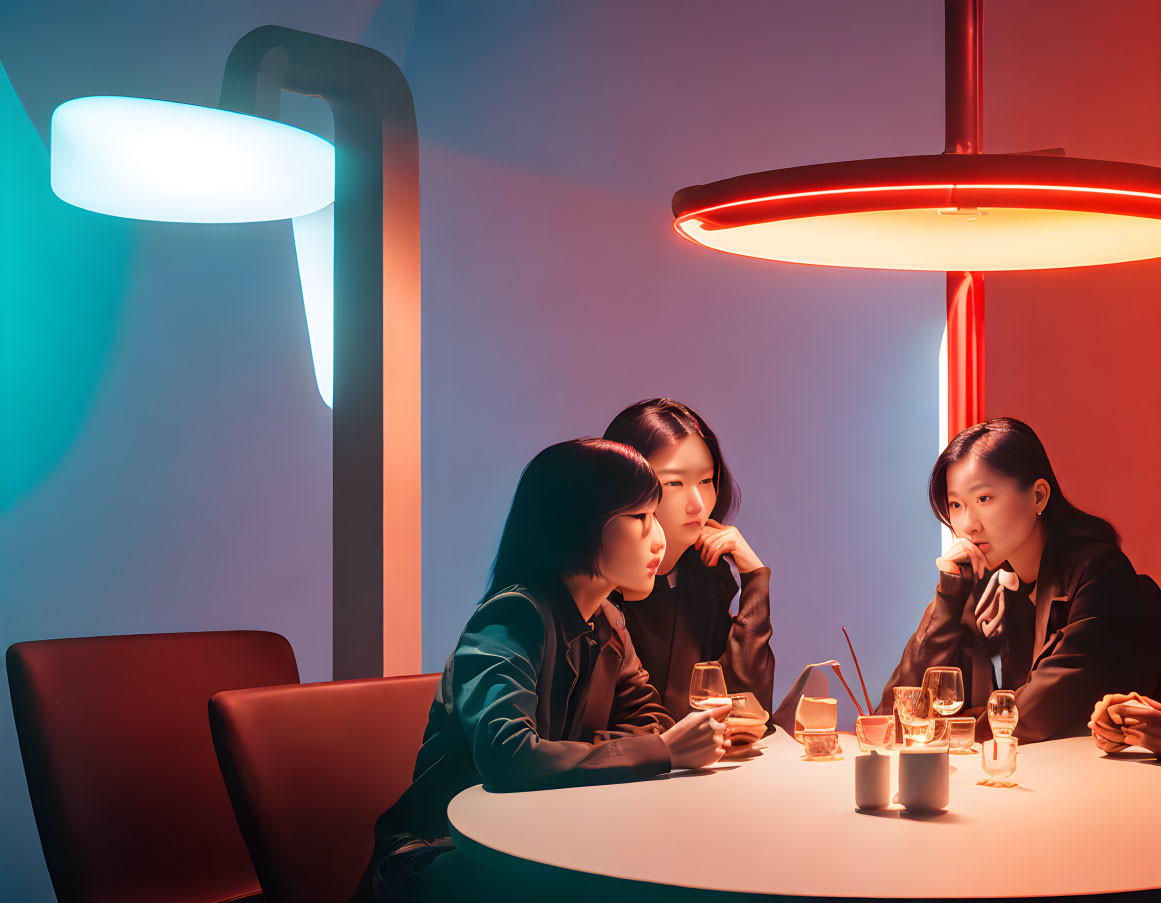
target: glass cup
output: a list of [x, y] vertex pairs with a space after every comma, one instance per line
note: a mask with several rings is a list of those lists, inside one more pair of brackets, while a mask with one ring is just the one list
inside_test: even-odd
[[[731, 700], [727, 692], [723, 673], [719, 662], [701, 662], [695, 664], [692, 671], [689, 699], [691, 708], [705, 710], [712, 709], [722, 705], [731, 705]], [[724, 720], [726, 716], [718, 720]]]
[[895, 728], [894, 715], [860, 715], [856, 717], [856, 734], [861, 752], [883, 752], [893, 748], [895, 740]]
[[802, 696], [796, 708], [795, 719], [795, 739], [802, 743], [801, 735], [803, 731], [813, 730], [818, 731], [835, 731], [837, 727], [837, 700], [829, 697], [818, 697]]
[[1018, 745], [1018, 739], [1010, 736], [996, 737], [983, 743], [981, 751], [981, 763], [984, 770], [989, 776], [989, 780], [985, 782], [994, 786], [1015, 786], [1015, 784], [1002, 780], [1013, 774], [1016, 769]]
[[894, 687], [895, 703], [895, 710], [898, 714], [905, 746], [929, 742], [933, 739], [934, 725], [931, 691], [921, 687], [905, 687]]
[[807, 729], [799, 732], [804, 748], [805, 758], [810, 759], [827, 759], [841, 757], [842, 752], [837, 732], [833, 730], [815, 730]]
[[947, 718], [950, 733], [949, 738], [950, 753], [962, 755], [972, 753], [976, 726], [976, 719], [969, 717]]
[[945, 751], [949, 750], [950, 738], [950, 720], [945, 718], [933, 718], [931, 725], [931, 738], [920, 744], [916, 744], [932, 749], [941, 749]]
[[1010, 737], [1018, 722], [1018, 709], [1013, 691], [1005, 690], [997, 690], [991, 693], [987, 705], [986, 711], [993, 735], [997, 737]]
[[936, 713], [942, 716], [951, 716], [962, 708], [964, 701], [964, 688], [961, 669], [957, 667], [933, 667], [927, 669], [924, 675], [922, 686], [932, 692], [933, 707]]

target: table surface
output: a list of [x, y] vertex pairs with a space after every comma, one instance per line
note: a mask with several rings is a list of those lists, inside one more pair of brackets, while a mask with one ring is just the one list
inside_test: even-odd
[[[805, 762], [799, 744], [780, 730], [761, 741], [762, 756], [722, 761], [709, 769], [620, 784], [498, 794], [477, 785], [455, 796], [447, 812], [454, 835], [469, 855], [496, 864], [512, 857], [562, 869], [665, 885], [765, 894], [846, 897], [976, 897], [1061, 895], [1161, 888], [1161, 766], [1151, 757], [1105, 758], [1087, 736], [1022, 746], [1012, 788], [984, 787], [979, 755], [952, 755], [949, 810], [936, 816], [914, 816], [895, 806], [875, 813], [854, 809], [854, 757], [859, 750], [854, 736], [840, 735], [845, 757], [836, 761]], [[892, 795], [897, 791], [897, 753], [892, 753]]]

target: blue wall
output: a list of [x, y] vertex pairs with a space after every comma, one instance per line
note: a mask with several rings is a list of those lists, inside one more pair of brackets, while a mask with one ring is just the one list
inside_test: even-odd
[[[0, 57], [15, 93], [0, 83], [3, 359], [4, 507], [0, 520], [0, 644], [54, 636], [256, 627], [282, 631], [293, 643], [305, 681], [330, 677], [330, 413], [316, 397], [288, 224], [200, 227], [118, 221], [68, 209], [47, 194], [12, 187], [45, 180], [47, 120], [57, 102], [89, 93], [118, 93], [215, 104], [227, 50], [249, 28], [271, 22], [362, 42], [394, 56], [412, 83], [420, 125], [424, 258], [424, 668], [438, 670], [480, 593], [519, 470], [546, 443], [600, 431], [625, 403], [666, 393], [696, 406], [716, 428], [744, 493], [739, 526], [772, 568], [778, 696], [806, 662], [846, 655], [839, 624], [852, 631], [871, 685], [880, 688], [930, 593], [938, 540], [924, 498], [936, 433], [935, 359], [943, 318], [943, 276], [832, 270], [735, 259], [690, 246], [672, 234], [667, 206], [675, 188], [749, 171], [811, 162], [939, 150], [942, 144], [942, 8], [923, 0], [711, 3], [695, 0], [345, 3], [332, 10], [312, 2], [84, 3], [7, 3], [0, 11]], [[0, 800], [0, 887], [11, 900], [51, 900], [27, 797], [5, 691], [0, 702]], [[309, 102], [287, 102], [287, 116], [327, 128]], [[52, 387], [29, 373], [57, 373]]]

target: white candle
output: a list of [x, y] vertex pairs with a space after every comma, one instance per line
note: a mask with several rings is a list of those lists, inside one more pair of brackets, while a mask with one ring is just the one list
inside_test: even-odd
[[948, 754], [946, 748], [936, 750], [915, 748], [900, 750], [899, 758], [898, 795], [900, 803], [909, 810], [922, 811], [934, 811], [946, 809], [949, 799], [949, 771]]
[[881, 809], [890, 805], [890, 757], [874, 751], [867, 754], [857, 756], [855, 760], [855, 806], [860, 809]]

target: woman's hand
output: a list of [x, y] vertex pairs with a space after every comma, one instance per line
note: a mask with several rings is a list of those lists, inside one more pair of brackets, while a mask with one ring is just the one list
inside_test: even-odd
[[722, 554], [731, 554], [740, 573], [748, 573], [764, 566], [736, 526], [726, 526], [712, 519], [708, 519], [693, 547], [699, 551], [703, 563], [710, 567], [714, 567]]
[[1098, 748], [1105, 752], [1117, 752], [1127, 748], [1128, 744], [1123, 734], [1119, 719], [1115, 721], [1109, 714], [1109, 707], [1136, 699], [1135, 695], [1121, 694], [1108, 694], [1096, 703], [1088, 724], [1094, 740]]
[[961, 562], [970, 564], [977, 579], [982, 578], [987, 568], [986, 558], [976, 545], [964, 538], [959, 538], [951, 545], [943, 555], [936, 559], [937, 568], [942, 572], [958, 576], [962, 573], [960, 568]]
[[667, 746], [673, 768], [697, 768], [712, 764], [720, 759], [726, 745], [724, 720], [732, 707], [727, 704], [711, 709], [691, 712], [672, 727], [660, 735]]
[[1130, 745], [1143, 747], [1156, 755], [1161, 755], [1161, 703], [1148, 697], [1138, 696], [1135, 700], [1122, 703], [1115, 703], [1109, 707], [1109, 716], [1115, 719], [1119, 717], [1122, 724], [1121, 731], [1126, 742]]

